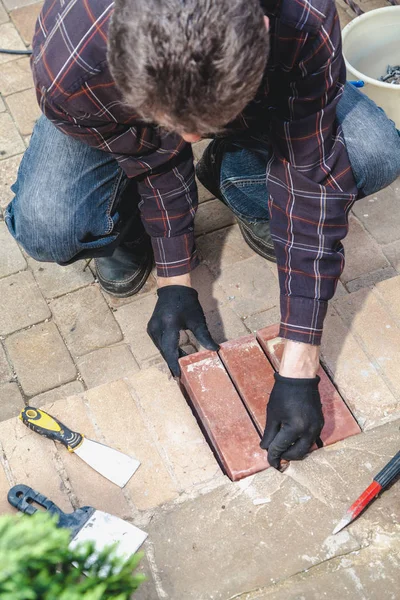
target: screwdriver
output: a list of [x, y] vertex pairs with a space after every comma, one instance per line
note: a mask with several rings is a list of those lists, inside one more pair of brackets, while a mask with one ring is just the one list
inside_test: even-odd
[[372, 501], [379, 493], [382, 490], [388, 486], [396, 477], [400, 475], [400, 450], [379, 473], [374, 477], [373, 481], [370, 485], [356, 501], [352, 505], [348, 510], [343, 518], [333, 530], [332, 535], [334, 535], [340, 531], [353, 521]]

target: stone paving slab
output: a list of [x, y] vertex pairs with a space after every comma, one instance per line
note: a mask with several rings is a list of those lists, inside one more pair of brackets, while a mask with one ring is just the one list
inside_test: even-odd
[[2, 383], [10, 381], [12, 375], [11, 372], [10, 366], [7, 359], [5, 352], [1, 344], [0, 347], [0, 382]]
[[6, 23], [9, 19], [8, 14], [4, 7], [2, 3], [0, 1], [0, 24]]
[[139, 367], [127, 345], [118, 345], [100, 349], [80, 357], [76, 362], [77, 366], [84, 381], [88, 388], [92, 388], [110, 382], [121, 379], [126, 376], [138, 371]]
[[356, 523], [333, 537], [331, 532], [349, 505], [370, 482], [372, 477], [398, 450], [399, 426], [397, 422], [351, 438], [311, 455], [301, 462], [292, 464], [283, 474], [271, 469], [242, 482], [218, 489], [181, 505], [171, 506], [153, 518], [148, 529], [154, 555], [154, 568], [160, 580], [164, 599], [191, 600], [228, 599], [260, 587], [278, 583], [298, 573], [307, 571], [326, 561], [358, 551], [369, 544], [373, 538], [382, 544], [387, 538], [394, 539], [399, 549], [399, 515], [394, 511], [400, 492], [398, 487], [394, 486], [383, 494]]
[[[10, 186], [16, 181], [18, 169], [21, 161], [21, 154], [0, 161], [0, 208], [5, 209], [14, 196], [13, 192], [11, 191]], [[0, 129], [1, 127], [1, 119], [0, 121]], [[24, 151], [23, 147], [20, 151]]]
[[366, 230], [370, 232], [379, 244], [387, 244], [400, 239], [400, 211], [398, 210], [400, 193], [399, 189], [395, 183], [374, 195], [363, 199], [354, 203], [353, 212], [363, 224]]
[[22, 270], [26, 269], [27, 264], [17, 244], [9, 233], [7, 227], [4, 222], [0, 222], [0, 278], [10, 275]]
[[345, 254], [346, 258], [344, 271], [341, 277], [341, 282], [346, 283], [370, 272], [379, 270], [389, 266], [388, 261], [377, 242], [364, 228], [356, 217], [350, 214], [349, 223], [349, 235], [344, 239]]
[[222, 264], [227, 267], [238, 262], [254, 256], [254, 253], [244, 240], [237, 225], [229, 227], [201, 236], [197, 239], [197, 247], [202, 260], [217, 278], [220, 274]]
[[119, 327], [108, 307], [104, 298], [97, 286], [92, 285], [53, 300], [50, 304], [54, 316], [68, 347], [75, 356], [80, 356], [102, 347], [114, 344], [122, 340], [122, 335]]
[[75, 379], [77, 375], [76, 368], [68, 351], [54, 323], [44, 323], [14, 334], [8, 337], [5, 342], [6, 348], [24, 392], [28, 396], [34, 396], [51, 389], [58, 387]]
[[200, 235], [206, 232], [214, 231], [228, 226], [234, 224], [236, 220], [231, 210], [226, 207], [220, 200], [212, 199], [205, 203], [200, 203], [195, 219], [195, 234]]
[[35, 3], [12, 10], [10, 13], [11, 18], [23, 40], [27, 45], [31, 43], [33, 36], [37, 18], [43, 4], [43, 2], [35, 2]]
[[0, 384], [0, 421], [4, 421], [16, 416], [20, 413], [24, 406], [24, 400], [16, 382], [12, 382]]
[[36, 0], [3, 0], [4, 5], [7, 10], [10, 11], [14, 10], [14, 9], [27, 6], [36, 2]]
[[[2, 47], [13, 50], [25, 50], [25, 45], [22, 40], [14, 26], [11, 22], [8, 21], [0, 25], [0, 38]], [[20, 59], [20, 55], [6, 54], [0, 54], [0, 65], [6, 63]]]
[[0, 158], [7, 158], [25, 151], [25, 145], [10, 115], [6, 112], [0, 114]]
[[50, 391], [44, 392], [34, 397], [29, 399], [29, 405], [36, 407], [42, 407], [48, 404], [56, 402], [59, 400], [68, 398], [70, 396], [74, 396], [83, 392], [85, 388], [84, 387], [82, 381], [76, 380], [56, 388], [51, 389]]
[[33, 83], [32, 74], [30, 67], [30, 61], [28, 57], [25, 57], [15, 61], [5, 64], [0, 67], [0, 87], [3, 97], [31, 88]]
[[6, 277], [0, 280], [0, 296], [2, 305], [2, 309], [0, 323], [0, 335], [6, 335], [14, 332], [18, 330], [43, 321], [51, 316], [50, 310], [43, 297], [31, 273], [29, 272], [20, 272], [20, 273]]
[[40, 262], [28, 257], [28, 263], [43, 294], [48, 299], [53, 299], [79, 289], [93, 283], [94, 279], [90, 269], [84, 269], [85, 261], [80, 261], [67, 266], [61, 266], [55, 263]]
[[35, 123], [41, 114], [39, 107], [36, 100], [36, 95], [33, 87], [24, 91], [18, 92], [6, 97], [5, 101], [21, 135], [26, 136], [31, 134]]

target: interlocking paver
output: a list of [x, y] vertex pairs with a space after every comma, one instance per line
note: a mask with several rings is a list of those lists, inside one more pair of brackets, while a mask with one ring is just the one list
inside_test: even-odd
[[6, 208], [6, 207], [12, 199], [14, 195], [10, 188], [11, 185], [16, 181], [18, 169], [22, 158], [22, 154], [3, 160], [0, 160], [0, 208]]
[[136, 405], [125, 382], [121, 381], [101, 386], [89, 391], [85, 394], [92, 415], [104, 438], [104, 442], [136, 458], [141, 462], [141, 466], [125, 487], [137, 508], [143, 510], [163, 504], [175, 498], [177, 494], [175, 485], [154, 443], [151, 432]]
[[398, 274], [400, 271], [400, 239], [389, 244], [382, 246], [382, 250], [388, 260], [392, 266]]
[[351, 215], [349, 221], [350, 228], [348, 236], [344, 239], [345, 254], [346, 258], [344, 271], [341, 277], [342, 282], [346, 283], [368, 273], [388, 266], [388, 262], [380, 247], [372, 236], [367, 233], [357, 218]]
[[6, 339], [6, 349], [10, 357], [23, 390], [29, 396], [33, 396], [74, 380], [77, 375], [76, 368], [60, 335], [54, 323], [44, 323], [12, 335]]
[[2, 383], [10, 381], [12, 375], [10, 367], [4, 350], [2, 345], [0, 345], [0, 382]]
[[120, 379], [127, 375], [138, 371], [139, 367], [127, 345], [119, 345], [100, 349], [85, 355], [77, 359], [77, 366], [86, 385], [90, 388]]
[[383, 244], [387, 244], [400, 239], [400, 214], [399, 208], [400, 191], [395, 190], [400, 188], [395, 183], [374, 195], [358, 201], [354, 204], [353, 211], [363, 224], [368, 231], [372, 234], [378, 243]]
[[195, 219], [195, 234], [199, 235], [220, 229], [226, 227], [235, 223], [235, 218], [231, 210], [224, 205], [220, 200], [213, 199], [205, 203], [200, 203]]
[[0, 497], [0, 515], [9, 513], [13, 514], [15, 512], [7, 500], [7, 493], [10, 487], [11, 487], [6, 475], [4, 468], [0, 462], [0, 492], [1, 490]]
[[385, 268], [377, 270], [367, 274], [361, 277], [346, 283], [346, 287], [349, 293], [355, 292], [363, 288], [371, 287], [380, 282], [391, 278], [396, 276], [397, 272], [390, 266]]
[[12, 478], [12, 485], [23, 483], [42, 493], [54, 502], [64, 511], [70, 512], [72, 508], [63, 481], [56, 464], [56, 448], [55, 444], [30, 430], [16, 417], [0, 424], [0, 443], [3, 448], [4, 456]]
[[27, 44], [31, 44], [37, 18], [43, 4], [43, 2], [36, 2], [27, 6], [22, 6], [11, 11], [10, 16], [23, 40]]
[[146, 422], [165, 457], [181, 489], [185, 490], [193, 486], [209, 480], [221, 471], [201, 432], [191, 411], [177, 384], [172, 378], [155, 368], [151, 368], [129, 378], [128, 382], [133, 390], [133, 395], [144, 412]]
[[9, 19], [8, 14], [4, 7], [2, 3], [0, 1], [0, 24], [6, 23]]
[[6, 112], [0, 114], [0, 159], [9, 157], [21, 153], [25, 151], [25, 145], [10, 115]]
[[50, 306], [57, 323], [66, 342], [72, 353], [77, 356], [83, 355], [92, 351], [121, 341], [122, 335], [113, 315], [99, 289], [94, 284], [51, 301]]
[[7, 227], [4, 222], [0, 222], [0, 278], [13, 274], [26, 268], [26, 262], [17, 244], [8, 231]]
[[48, 404], [56, 402], [61, 399], [65, 399], [71, 396], [74, 396], [83, 392], [84, 391], [84, 387], [81, 381], [76, 380], [38, 395], [34, 397], [29, 399], [29, 405], [37, 407], [42, 407]]
[[192, 143], [192, 148], [194, 160], [194, 162], [198, 162], [201, 158], [203, 154], [204, 151], [211, 141], [210, 139], [202, 139], [202, 140], [193, 144]]
[[273, 307], [279, 302], [279, 286], [277, 281], [268, 262], [260, 256], [254, 256], [251, 258], [224, 268], [218, 280], [219, 285], [224, 289], [226, 295], [225, 297], [230, 300], [230, 305], [241, 317], [245, 317]]
[[24, 91], [18, 92], [6, 97], [6, 103], [21, 135], [25, 136], [31, 134], [35, 123], [41, 113], [41, 112], [36, 101], [35, 89], [31, 88]]
[[16, 382], [0, 383], [0, 421], [5, 421], [19, 415], [24, 406], [24, 401]]
[[254, 256], [254, 253], [246, 243], [243, 238], [237, 225], [198, 237], [197, 246], [202, 259], [217, 277], [223, 269], [235, 263]]
[[346, 297], [335, 300], [335, 306], [346, 324], [362, 343], [365, 350], [378, 367], [380, 372], [385, 378], [394, 393], [398, 395], [400, 391], [400, 375], [398, 367], [400, 359], [400, 329], [399, 325], [376, 295], [369, 290], [360, 290]]
[[[77, 456], [67, 451], [64, 447], [57, 445], [58, 454], [65, 468], [69, 481], [78, 500], [80, 506], [91, 506], [122, 518], [127, 518], [131, 517], [129, 507], [122, 491], [118, 486], [106, 479], [87, 465]], [[83, 434], [92, 440], [102, 442], [93, 422], [90, 416], [90, 412], [85, 405], [83, 396], [75, 397], [60, 400], [45, 407], [49, 412], [73, 430]], [[42, 452], [46, 451], [48, 440], [43, 440]]]
[[383, 281], [377, 284], [375, 290], [383, 301], [388, 307], [395, 318], [400, 322], [400, 275], [389, 280]]
[[7, 96], [27, 89], [31, 87], [33, 83], [32, 74], [30, 67], [30, 61], [28, 57], [26, 57], [0, 66], [0, 88], [3, 96]]
[[357, 341], [351, 331], [344, 323], [334, 308], [332, 306], [328, 311], [324, 326], [324, 335], [322, 339], [322, 359], [340, 392], [360, 425], [365, 430], [370, 429], [383, 423], [390, 417], [394, 418], [400, 414], [400, 408], [397, 399], [383, 378], [373, 358], [369, 357]]
[[6, 109], [6, 107], [2, 98], [1, 93], [0, 94], [0, 113], [5, 111]]
[[202, 204], [207, 202], [210, 200], [214, 199], [214, 196], [197, 180], [196, 180], [198, 192], [198, 196], [199, 204]]
[[43, 321], [51, 316], [49, 308], [42, 296], [38, 287], [31, 273], [26, 271], [0, 279], [0, 294], [2, 309], [0, 320], [0, 335], [6, 335], [18, 330]]
[[[22, 40], [17, 31], [11, 22], [6, 22], [0, 25], [0, 38], [2, 47], [13, 50], [24, 50], [25, 46]], [[0, 64], [3, 64], [7, 62], [18, 60], [21, 57], [18, 55], [0, 53]]]
[[17, 8], [27, 6], [35, 2], [35, 0], [3, 0], [3, 2], [5, 6], [8, 11], [11, 11]]
[[281, 316], [279, 307], [276, 306], [266, 311], [262, 311], [256, 314], [245, 318], [243, 322], [248, 330], [253, 333], [256, 333], [258, 330], [274, 324], [280, 321]]
[[93, 283], [94, 279], [90, 269], [84, 270], [85, 262], [79, 261], [67, 266], [61, 266], [55, 263], [48, 263], [40, 262], [28, 257], [28, 263], [34, 274], [36, 280], [43, 294], [46, 298], [51, 299], [79, 289], [89, 284]]
[[152, 315], [157, 299], [155, 295], [144, 297], [122, 307], [115, 311], [114, 315], [120, 326], [124, 335], [124, 339], [130, 346], [136, 360], [141, 365], [146, 361], [154, 357], [159, 356], [159, 352], [148, 335], [146, 330], [146, 326]]

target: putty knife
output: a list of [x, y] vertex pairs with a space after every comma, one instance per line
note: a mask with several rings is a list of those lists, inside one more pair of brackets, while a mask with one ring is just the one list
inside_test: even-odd
[[148, 535], [133, 525], [117, 517], [88, 506], [80, 508], [71, 513], [65, 513], [49, 499], [26, 485], [20, 484], [11, 488], [8, 493], [8, 500], [11, 505], [25, 514], [32, 515], [38, 511], [32, 503], [36, 503], [52, 515], [58, 515], [58, 527], [70, 529], [72, 538], [70, 544], [71, 549], [80, 543], [90, 541], [94, 542], [96, 553], [100, 552], [107, 546], [117, 544], [116, 553], [125, 560], [138, 550]]
[[27, 406], [20, 414], [20, 418], [25, 425], [32, 430], [52, 440], [60, 442], [71, 452], [76, 454], [96, 471], [117, 485], [123, 488], [136, 471], [140, 465], [139, 461], [121, 452], [97, 442], [87, 439], [82, 434], [72, 431], [55, 418], [50, 415], [43, 410]]

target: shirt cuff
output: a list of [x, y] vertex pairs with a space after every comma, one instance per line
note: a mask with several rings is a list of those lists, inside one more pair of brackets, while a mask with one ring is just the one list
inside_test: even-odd
[[186, 274], [198, 266], [199, 261], [195, 245], [195, 240], [193, 231], [179, 236], [169, 238], [161, 237], [152, 237], [152, 243], [157, 273], [158, 277], [171, 277]]
[[279, 336], [286, 339], [320, 346], [324, 320], [327, 312], [328, 302], [309, 298], [280, 295], [281, 318], [280, 331]]

